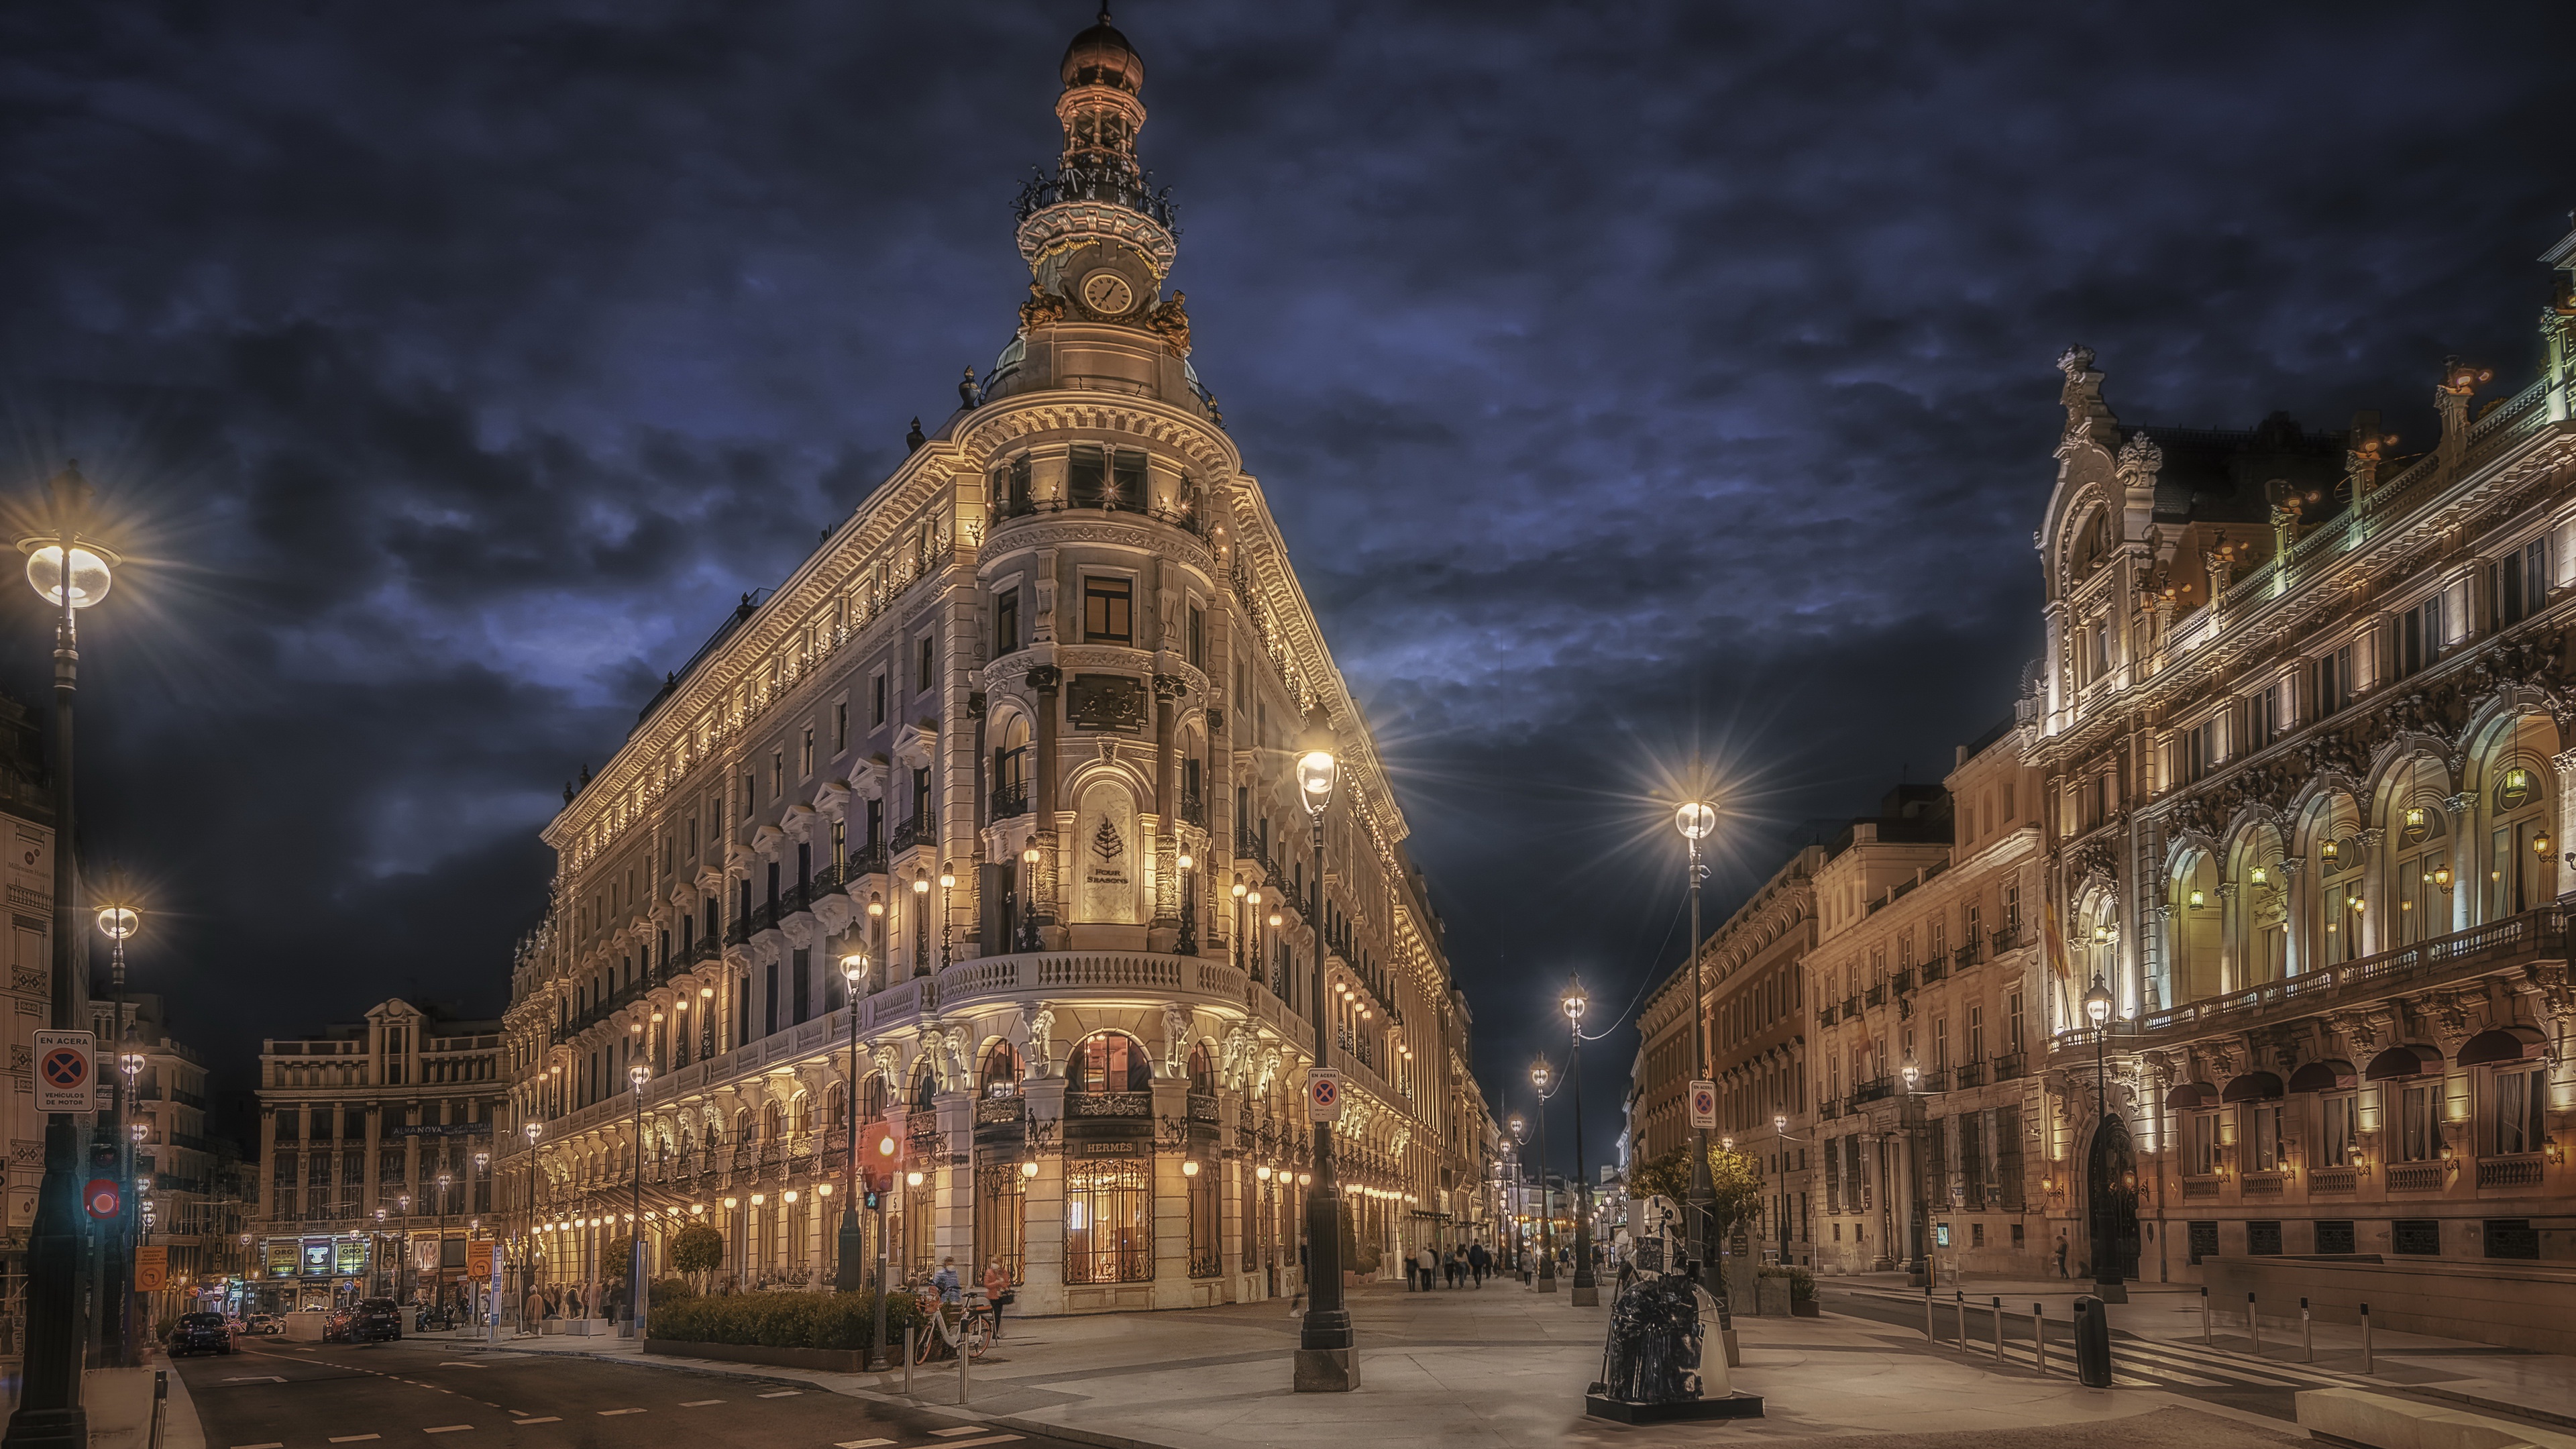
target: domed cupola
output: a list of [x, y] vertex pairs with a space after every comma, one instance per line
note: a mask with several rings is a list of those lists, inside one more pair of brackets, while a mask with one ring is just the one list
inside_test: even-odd
[[1145, 65], [1125, 36], [1111, 24], [1108, 10], [1104, 5], [1097, 23], [1077, 35], [1069, 46], [1060, 68], [1066, 90], [1095, 85], [1109, 86], [1133, 94], [1141, 94]]

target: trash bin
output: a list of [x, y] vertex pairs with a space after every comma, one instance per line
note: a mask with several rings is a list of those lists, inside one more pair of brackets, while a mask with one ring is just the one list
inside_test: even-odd
[[2079, 1382], [2085, 1387], [2110, 1388], [2113, 1382], [2109, 1328], [2103, 1299], [2090, 1295], [2077, 1297], [2074, 1306], [2074, 1351]]

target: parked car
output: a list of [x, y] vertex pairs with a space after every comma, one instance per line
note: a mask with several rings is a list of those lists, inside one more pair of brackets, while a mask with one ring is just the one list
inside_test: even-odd
[[181, 1315], [171, 1331], [168, 1352], [173, 1357], [204, 1351], [228, 1355], [235, 1351], [234, 1331], [221, 1314], [209, 1312], [199, 1312]]
[[403, 1335], [400, 1306], [390, 1297], [361, 1299], [349, 1313], [344, 1341], [367, 1342], [399, 1340]]
[[276, 1315], [264, 1313], [253, 1313], [244, 1320], [243, 1333], [249, 1336], [275, 1336], [284, 1334], [284, 1325]]

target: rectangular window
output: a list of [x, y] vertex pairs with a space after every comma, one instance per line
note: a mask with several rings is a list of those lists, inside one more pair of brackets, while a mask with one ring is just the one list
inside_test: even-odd
[[814, 770], [816, 759], [816, 731], [809, 726], [802, 731], [800, 777], [810, 777]]
[[2537, 612], [2545, 605], [2548, 579], [2546, 541], [2544, 537], [2510, 554], [2491, 568], [2490, 581], [2498, 627], [2511, 625]]
[[1070, 506], [1078, 508], [1100, 508], [1105, 506], [1107, 463], [1105, 450], [1097, 445], [1076, 444], [1070, 450], [1068, 461], [1067, 490]]
[[1084, 582], [1084, 636], [1087, 641], [1129, 644], [1133, 643], [1132, 602], [1133, 581], [1122, 578], [1085, 577]]
[[771, 795], [773, 799], [782, 798], [785, 793], [785, 750], [778, 750], [773, 752], [772, 786]]
[[2284, 1119], [2284, 1107], [2277, 1102], [2245, 1104], [2241, 1109], [2240, 1130], [2247, 1153], [2246, 1167], [2252, 1171], [2279, 1171], [2284, 1164], [2281, 1136]]
[[1106, 506], [1115, 509], [1143, 510], [1150, 502], [1147, 483], [1145, 453], [1121, 448], [1111, 453], [1110, 495]]
[[2394, 1161], [2430, 1161], [2439, 1149], [2434, 1117], [2438, 1088], [2432, 1085], [2409, 1085], [2396, 1088], [2397, 1104]]
[[2314, 1222], [2315, 1252], [2319, 1254], [2351, 1254], [2357, 1251], [2357, 1237], [2354, 1220], [2318, 1220]]
[[1020, 647], [1019, 604], [1019, 590], [1013, 588], [999, 592], [995, 602], [995, 633], [994, 656], [998, 658], [1014, 652]]
[[755, 773], [747, 772], [742, 778], [741, 801], [741, 812], [744, 819], [750, 819], [755, 812], [757, 796], [757, 781]]
[[1065, 1165], [1064, 1274], [1067, 1283], [1150, 1282], [1153, 1275], [1153, 1224], [1150, 1158], [1069, 1159]]
[[1186, 611], [1185, 657], [1192, 666], [1203, 670], [1205, 666], [1205, 611], [1195, 604], [1190, 604]]
[[2358, 1093], [2328, 1094], [2321, 1098], [2321, 1135], [2318, 1161], [2323, 1166], [2342, 1167], [2355, 1165], [2358, 1149]]
[[2247, 1223], [2248, 1237], [2248, 1252], [2250, 1256], [2278, 1256], [2282, 1254], [2282, 1226], [2279, 1220], [2252, 1220]]
[[936, 634], [925, 635], [918, 641], [916, 665], [916, 687], [918, 694], [931, 691], [936, 679]]
[[2537, 1260], [2540, 1256], [2538, 1235], [2529, 1219], [2487, 1220], [2482, 1223], [2484, 1256], [2491, 1258]]
[[833, 748], [835, 755], [846, 751], [848, 744], [848, 705], [845, 699], [836, 703], [834, 709]]
[[2266, 748], [2277, 738], [2278, 728], [2277, 688], [2268, 688], [2251, 695], [2245, 702], [2246, 747], [2249, 752]]
[[2323, 718], [2338, 712], [2351, 702], [2354, 691], [2351, 648], [2348, 644], [2313, 661], [2312, 697], [2315, 709], [2313, 718]]
[[2437, 594], [2399, 615], [2397, 673], [2402, 676], [2418, 672], [2436, 661], [2443, 641], [2442, 594]]
[[1014, 1285], [1024, 1281], [1024, 1253], [1026, 1218], [1026, 1179], [1015, 1162], [982, 1162], [975, 1168], [978, 1198], [974, 1213], [976, 1264], [1000, 1262], [1007, 1277]]
[[1984, 1032], [1982, 1006], [1972, 1004], [1967, 1010], [1967, 1034], [1963, 1062], [1972, 1065], [1980, 1063], [1984, 1060]]
[[2398, 1219], [2391, 1224], [2391, 1251], [2398, 1255], [2421, 1256], [2439, 1256], [2441, 1251], [2438, 1219]]
[[1213, 1278], [1222, 1274], [1222, 1210], [1217, 1173], [1210, 1164], [1203, 1164], [1200, 1172], [1184, 1179], [1186, 1186], [1190, 1250], [1189, 1273], [1192, 1278]]
[[883, 727], [887, 718], [887, 699], [886, 676], [881, 671], [871, 677], [871, 727]]
[[2491, 1135], [2495, 1155], [2536, 1154], [2543, 1144], [2544, 1080], [2542, 1070], [2517, 1068], [2498, 1070], [2491, 1081]]
[[2016, 991], [2009, 994], [2007, 1005], [2007, 1029], [2006, 1052], [2017, 1056], [2023, 1051], [2024, 1021], [2023, 993]]
[[2191, 1175], [2202, 1176], [2214, 1175], [2217, 1169], [2219, 1129], [2219, 1115], [2213, 1111], [2193, 1113], [2189, 1120], [2189, 1134], [2187, 1144], [2187, 1170]]
[[2218, 1237], [2218, 1224], [2214, 1221], [2191, 1221], [2187, 1223], [2189, 1263], [2197, 1266], [2204, 1257], [2216, 1256], [2219, 1250]]

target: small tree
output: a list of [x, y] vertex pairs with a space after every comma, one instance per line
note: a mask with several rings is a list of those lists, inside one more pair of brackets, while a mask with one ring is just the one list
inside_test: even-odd
[[1637, 1198], [1663, 1195], [1677, 1204], [1686, 1204], [1688, 1197], [1688, 1147], [1678, 1147], [1643, 1163], [1631, 1170], [1629, 1184], [1631, 1196]]
[[671, 1270], [689, 1276], [700, 1292], [708, 1291], [709, 1275], [722, 1266], [725, 1253], [724, 1237], [718, 1229], [703, 1223], [691, 1223], [673, 1238], [668, 1253], [668, 1265]]
[[1731, 1152], [1713, 1145], [1709, 1151], [1713, 1194], [1711, 1215], [1715, 1234], [1721, 1240], [1732, 1236], [1739, 1226], [1757, 1216], [1761, 1209], [1764, 1193], [1757, 1163], [1751, 1154]]

